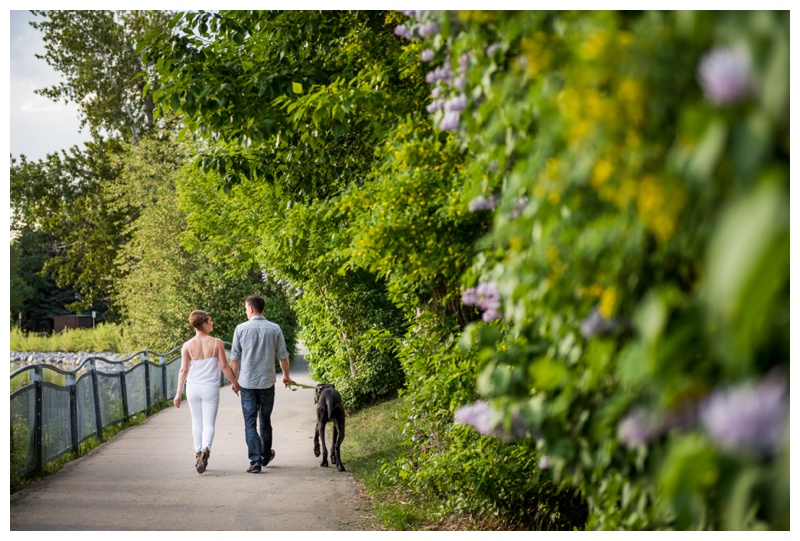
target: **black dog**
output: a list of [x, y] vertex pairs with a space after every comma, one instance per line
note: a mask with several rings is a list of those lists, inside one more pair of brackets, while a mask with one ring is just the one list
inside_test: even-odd
[[318, 384], [315, 389], [314, 401], [317, 408], [317, 421], [314, 439], [314, 455], [320, 457], [320, 437], [322, 441], [322, 467], [328, 467], [328, 452], [325, 440], [325, 431], [328, 421], [333, 423], [333, 440], [331, 452], [331, 462], [337, 465], [338, 471], [346, 471], [341, 460], [340, 447], [345, 435], [345, 415], [340, 394], [332, 384]]

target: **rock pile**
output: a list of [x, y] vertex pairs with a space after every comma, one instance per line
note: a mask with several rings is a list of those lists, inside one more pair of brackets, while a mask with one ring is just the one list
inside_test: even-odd
[[[96, 353], [82, 352], [26, 352], [10, 351], [10, 361], [13, 366], [24, 366], [34, 364], [48, 364], [55, 365], [68, 370], [78, 365], [88, 357], [96, 357], [112, 361], [121, 361], [128, 358], [130, 355], [124, 356], [109, 352]], [[102, 363], [102, 361], [98, 363], [98, 369], [103, 365], [111, 366], [111, 363]]]

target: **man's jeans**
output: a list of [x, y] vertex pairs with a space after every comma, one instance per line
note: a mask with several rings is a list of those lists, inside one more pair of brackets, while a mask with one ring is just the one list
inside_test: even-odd
[[[241, 403], [245, 426], [245, 436], [251, 465], [269, 458], [272, 447], [272, 437], [271, 414], [273, 409], [275, 392], [275, 385], [267, 389], [240, 389]], [[258, 420], [259, 431], [255, 428]]]

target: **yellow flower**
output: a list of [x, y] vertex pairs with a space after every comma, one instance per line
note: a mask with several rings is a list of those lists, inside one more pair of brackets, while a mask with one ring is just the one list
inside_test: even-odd
[[596, 189], [604, 185], [612, 175], [614, 167], [612, 162], [606, 158], [602, 158], [595, 163], [595, 164], [590, 182], [592, 186]]
[[547, 43], [545, 33], [539, 32], [532, 38], [523, 38], [521, 41], [522, 54], [525, 59], [525, 72], [528, 77], [532, 77], [544, 70], [549, 66], [551, 59], [551, 54]]
[[673, 234], [678, 216], [684, 205], [685, 195], [677, 185], [671, 185], [665, 181], [660, 182], [654, 176], [650, 175], [643, 179], [638, 190], [637, 205], [639, 216], [646, 228], [654, 234], [657, 240], [663, 242], [669, 239]]
[[457, 17], [462, 21], [471, 21], [479, 24], [491, 22], [495, 20], [495, 15], [492, 11], [480, 10], [457, 10]]
[[579, 289], [579, 296], [583, 297], [594, 298], [599, 298], [603, 293], [604, 289], [598, 284], [592, 284], [591, 286]]
[[607, 319], [612, 316], [616, 307], [617, 298], [616, 289], [612, 286], [603, 291], [600, 299], [599, 310], [600, 315]]
[[591, 123], [585, 120], [580, 120], [571, 124], [568, 130], [567, 136], [570, 143], [574, 143], [578, 142], [586, 137], [589, 133], [591, 131], [592, 125]]
[[599, 58], [603, 53], [607, 43], [607, 38], [604, 32], [600, 30], [597, 30], [588, 37], [582, 44], [579, 49], [579, 56], [584, 60], [590, 61]]
[[610, 108], [606, 100], [596, 92], [590, 92], [586, 94], [584, 102], [585, 104], [585, 116], [592, 119], [603, 120], [606, 113]]

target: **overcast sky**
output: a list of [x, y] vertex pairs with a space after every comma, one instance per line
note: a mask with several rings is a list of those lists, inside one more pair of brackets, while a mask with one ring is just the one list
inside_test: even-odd
[[80, 133], [77, 109], [73, 103], [68, 105], [34, 94], [35, 90], [59, 83], [59, 77], [44, 60], [38, 59], [33, 55], [45, 53], [41, 33], [28, 24], [35, 17], [26, 9], [7, 12], [10, 16], [10, 75], [7, 85], [10, 106], [9, 110], [10, 136], [9, 140], [10, 154], [16, 157], [24, 154], [30, 161], [44, 158], [46, 154], [61, 151], [89, 139], [88, 130]]

